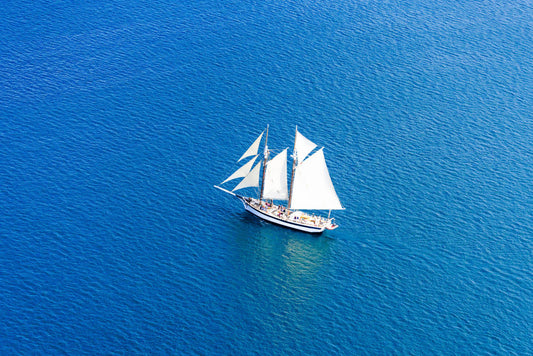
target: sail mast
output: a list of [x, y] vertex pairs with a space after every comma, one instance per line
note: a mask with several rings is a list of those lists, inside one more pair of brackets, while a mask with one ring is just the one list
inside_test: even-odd
[[262, 182], [261, 180], [260, 197], [259, 195], [260, 202], [263, 198], [263, 196], [265, 177], [265, 168], [268, 158], [268, 145], [267, 147], [268, 139], [268, 133], [269, 125], [267, 125], [265, 141], [264, 156], [263, 167]]
[[292, 196], [293, 190], [294, 175], [295, 169], [296, 159], [297, 159], [295, 150], [296, 146], [297, 128], [297, 126], [296, 125], [295, 131], [295, 135], [293, 151], [293, 160], [291, 178], [290, 189], [288, 203], [287, 207], [290, 209], [291, 207]]

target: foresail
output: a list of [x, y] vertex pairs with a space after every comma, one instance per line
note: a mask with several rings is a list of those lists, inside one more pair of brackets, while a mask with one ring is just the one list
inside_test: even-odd
[[238, 162], [247, 157], [252, 156], [256, 156], [258, 151], [259, 146], [263, 135], [263, 131], [259, 136], [254, 142], [248, 149], [241, 157], [238, 161]]
[[317, 145], [305, 137], [297, 131], [296, 130], [295, 147], [295, 151], [297, 159], [297, 164], [301, 164], [307, 156], [316, 146]]
[[267, 163], [265, 171], [265, 177], [263, 195], [262, 199], [284, 200], [288, 200], [287, 177], [287, 149], [285, 149], [275, 157]]
[[228, 181], [239, 178], [245, 177], [250, 171], [254, 163], [258, 156], [257, 155], [247, 163], [241, 167], [236, 171], [229, 177], [220, 184], [222, 184], [226, 183]]
[[319, 210], [328, 210], [343, 209], [336, 193], [330, 177], [323, 153], [323, 147], [321, 149], [308, 158], [302, 163], [296, 167], [294, 179], [291, 205], [290, 209]]
[[261, 165], [260, 161], [246, 176], [232, 191], [233, 191], [249, 187], [258, 187], [259, 185], [259, 178]]

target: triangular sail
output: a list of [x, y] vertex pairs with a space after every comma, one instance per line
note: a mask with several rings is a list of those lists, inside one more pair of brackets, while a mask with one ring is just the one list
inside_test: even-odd
[[291, 205], [290, 209], [326, 210], [343, 209], [336, 193], [330, 177], [323, 153], [323, 147], [321, 149], [308, 158], [298, 166], [295, 171], [294, 182]]
[[232, 191], [249, 187], [258, 187], [259, 185], [259, 178], [261, 165], [260, 161], [246, 176]]
[[301, 164], [307, 156], [316, 146], [317, 145], [305, 137], [297, 131], [296, 132], [295, 145], [294, 149], [296, 154], [297, 160], [297, 164]]
[[256, 155], [255, 157], [236, 171], [229, 177], [220, 184], [222, 184], [226, 183], [226, 182], [237, 178], [241, 178], [246, 176], [250, 171], [254, 163], [258, 156]]
[[288, 200], [287, 177], [287, 149], [285, 149], [275, 157], [267, 163], [265, 170], [265, 177], [263, 195], [262, 199], [284, 200]]
[[238, 161], [238, 162], [247, 157], [252, 156], [256, 156], [258, 151], [259, 146], [263, 135], [263, 131], [259, 136], [254, 142], [248, 149], [241, 157]]

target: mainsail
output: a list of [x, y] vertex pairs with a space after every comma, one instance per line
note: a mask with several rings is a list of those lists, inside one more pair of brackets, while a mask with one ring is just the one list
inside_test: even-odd
[[290, 209], [326, 210], [343, 209], [333, 186], [325, 160], [322, 148], [298, 165], [295, 170], [291, 204]]
[[287, 149], [285, 149], [266, 164], [265, 173], [264, 190], [262, 199], [284, 200], [288, 200], [287, 177]]

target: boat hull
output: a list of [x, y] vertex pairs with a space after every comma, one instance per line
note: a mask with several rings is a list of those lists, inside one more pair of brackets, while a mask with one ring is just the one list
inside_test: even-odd
[[304, 224], [285, 218], [284, 219], [276, 217], [270, 214], [264, 212], [250, 204], [245, 198], [239, 197], [243, 204], [245, 209], [246, 210], [256, 216], [266, 221], [282, 226], [287, 227], [292, 229], [309, 233], [318, 234], [322, 233], [327, 227], [325, 225], [319, 226], [312, 226], [308, 224]]

